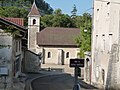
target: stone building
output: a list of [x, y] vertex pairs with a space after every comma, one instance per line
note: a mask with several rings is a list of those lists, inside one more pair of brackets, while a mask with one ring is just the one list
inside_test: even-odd
[[[22, 62], [23, 57], [22, 52], [22, 46], [25, 47], [26, 47], [25, 42], [26, 44], [26, 41], [24, 37], [25, 37], [27, 29], [26, 29], [22, 26], [23, 24], [23, 19], [19, 18], [1, 18], [0, 16], [0, 90], [4, 89], [9, 90], [13, 90], [13, 78], [18, 77], [21, 72]], [[6, 83], [6, 86], [3, 84]]]
[[119, 50], [120, 38], [120, 0], [94, 0], [94, 5], [93, 20], [93, 24], [92, 41], [92, 74], [91, 76], [92, 80], [92, 84], [98, 85], [102, 88], [110, 89], [111, 88], [117, 89], [119, 88], [120, 90], [120, 71], [119, 67], [120, 68], [119, 64], [120, 64], [119, 58], [120, 58]]
[[75, 44], [75, 39], [78, 35], [79, 37], [80, 30], [77, 28], [66, 28], [52, 27], [48, 27], [46, 28], [41, 31], [37, 33], [37, 44], [38, 46], [36, 50], [37, 53], [42, 53], [42, 63], [45, 64], [58, 64], [60, 65], [69, 64], [70, 59], [73, 58], [77, 58], [77, 54], [79, 51], [79, 47], [78, 49], [76, 42]]

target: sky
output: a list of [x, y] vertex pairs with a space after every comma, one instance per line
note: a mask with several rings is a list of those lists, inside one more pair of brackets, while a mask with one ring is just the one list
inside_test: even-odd
[[77, 15], [81, 15], [86, 12], [93, 14], [92, 13], [92, 8], [93, 4], [92, 6], [93, 0], [43, 0], [46, 2], [49, 4], [50, 4], [51, 7], [55, 10], [59, 8], [61, 9], [63, 14], [66, 14], [71, 15], [71, 11], [73, 10], [74, 3], [76, 5], [77, 11]]

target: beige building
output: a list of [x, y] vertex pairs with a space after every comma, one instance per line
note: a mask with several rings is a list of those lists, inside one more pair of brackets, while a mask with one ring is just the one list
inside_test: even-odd
[[92, 80], [92, 84], [97, 84], [101, 86], [99, 87], [104, 87], [107, 89], [112, 88], [110, 87], [117, 89], [115, 88], [120, 88], [120, 73], [119, 66], [120, 62], [119, 60], [120, 56], [119, 53], [120, 35], [120, 0], [94, 0], [94, 6], [93, 23], [92, 41], [92, 74], [91, 76]]
[[42, 52], [43, 56], [42, 54], [43, 59], [42, 57], [43, 61], [42, 59], [43, 64], [48, 64], [46, 63], [53, 64], [61, 64], [59, 65], [69, 64], [70, 58], [77, 58], [77, 53], [79, 52], [79, 48], [78, 48], [76, 43], [75, 42], [75, 37], [77, 37], [79, 35], [80, 31], [78, 28], [66, 28], [52, 27], [48, 27], [46, 28], [41, 31], [37, 33], [37, 42], [38, 48], [37, 46], [36, 52], [38, 53]]

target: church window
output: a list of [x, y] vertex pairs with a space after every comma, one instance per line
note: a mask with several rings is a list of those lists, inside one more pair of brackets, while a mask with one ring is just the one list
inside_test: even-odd
[[66, 53], [66, 58], [69, 58], [69, 52]]
[[36, 24], [36, 20], [34, 18], [33, 20], [33, 25], [35, 25]]
[[48, 58], [51, 58], [51, 52], [48, 52]]

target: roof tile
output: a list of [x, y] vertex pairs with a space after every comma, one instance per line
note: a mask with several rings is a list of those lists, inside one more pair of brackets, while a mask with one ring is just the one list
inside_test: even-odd
[[80, 29], [78, 28], [67, 28], [53, 27], [48, 27], [46, 28], [41, 31], [37, 33], [37, 44], [40, 45], [60, 45], [64, 46], [62, 45], [66, 46], [64, 45], [69, 46], [77, 46], [76, 42], [75, 44], [75, 39], [78, 35], [79, 37], [80, 31]]
[[17, 24], [21, 26], [24, 26], [24, 19], [22, 18], [9, 18], [5, 17], [2, 19], [5, 19], [9, 21]]

